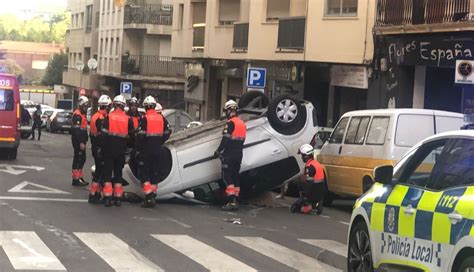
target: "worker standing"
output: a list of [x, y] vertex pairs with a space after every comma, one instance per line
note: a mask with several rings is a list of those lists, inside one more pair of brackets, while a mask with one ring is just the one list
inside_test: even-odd
[[133, 123], [136, 130], [138, 129], [140, 117], [140, 113], [138, 110], [139, 102], [137, 98], [135, 97], [134, 97], [129, 100], [128, 105], [129, 109], [128, 107], [127, 115], [131, 117], [129, 118], [132, 118]]
[[32, 135], [32, 140], [35, 140], [35, 129], [39, 130], [38, 131], [38, 141], [40, 141], [41, 135], [41, 128], [42, 124], [41, 115], [42, 115], [41, 106], [37, 104], [36, 109], [33, 114], [33, 118]]
[[92, 176], [92, 182], [90, 186], [89, 193], [89, 203], [98, 203], [101, 198], [102, 176], [104, 164], [103, 151], [103, 146], [104, 142], [102, 130], [103, 121], [109, 112], [111, 108], [112, 101], [109, 96], [103, 95], [98, 99], [99, 110], [91, 117], [90, 128], [91, 149], [94, 160], [95, 166], [95, 170]]
[[245, 141], [247, 129], [245, 123], [238, 117], [237, 110], [238, 106], [236, 102], [230, 99], [225, 105], [224, 110], [227, 118], [227, 122], [223, 131], [223, 138], [218, 148], [213, 155], [221, 157], [223, 177], [226, 187], [225, 193], [228, 198], [228, 203], [221, 208], [226, 211], [237, 211], [239, 207], [238, 204], [238, 198], [240, 194], [240, 178], [239, 174], [243, 155], [243, 145]]
[[83, 167], [85, 163], [86, 159], [86, 145], [88, 140], [87, 127], [87, 122], [86, 113], [89, 106], [89, 100], [86, 96], [81, 96], [78, 101], [78, 108], [74, 111], [72, 119], [72, 129], [71, 136], [72, 144], [74, 151], [74, 156], [72, 166], [72, 186], [86, 186], [90, 184], [83, 179]]
[[157, 186], [160, 181], [160, 157], [162, 145], [164, 144], [171, 134], [167, 120], [162, 115], [156, 111], [157, 103], [155, 99], [151, 96], [147, 96], [144, 100], [143, 104], [147, 113], [141, 118], [138, 133], [138, 145], [143, 168], [141, 180], [142, 180], [145, 197], [142, 207], [147, 208], [151, 208], [155, 206], [156, 202], [155, 200], [157, 191]]
[[104, 120], [102, 131], [105, 138], [103, 150], [104, 154], [104, 161], [103, 178], [104, 182], [103, 193], [105, 206], [109, 207], [113, 204], [120, 207], [123, 196], [122, 171], [125, 161], [125, 152], [128, 139], [134, 132], [133, 122], [131, 118], [127, 116], [124, 110], [126, 103], [126, 99], [121, 95], [117, 95], [113, 101], [114, 109]]

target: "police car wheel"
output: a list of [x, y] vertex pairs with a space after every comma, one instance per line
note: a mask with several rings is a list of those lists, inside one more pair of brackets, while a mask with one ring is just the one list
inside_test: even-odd
[[458, 271], [463, 272], [474, 272], [474, 256], [472, 256], [463, 260], [463, 261], [460, 266]]
[[285, 94], [278, 96], [269, 103], [267, 115], [269, 122], [273, 129], [280, 133], [284, 135], [292, 135], [297, 133], [303, 129], [306, 123], [307, 115], [305, 107], [300, 103], [298, 99], [291, 96], [292, 95]]
[[347, 265], [347, 269], [349, 272], [354, 271], [373, 271], [373, 267], [371, 247], [370, 240], [366, 224], [362, 221], [359, 221], [352, 229], [350, 235], [348, 251]]

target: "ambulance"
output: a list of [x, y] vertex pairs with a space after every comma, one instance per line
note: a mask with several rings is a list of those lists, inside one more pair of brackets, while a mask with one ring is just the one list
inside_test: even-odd
[[12, 159], [16, 159], [17, 155], [17, 151], [20, 143], [20, 128], [21, 130], [20, 101], [19, 86], [15, 75], [5, 74], [0, 73], [0, 154], [6, 154], [7, 158]]

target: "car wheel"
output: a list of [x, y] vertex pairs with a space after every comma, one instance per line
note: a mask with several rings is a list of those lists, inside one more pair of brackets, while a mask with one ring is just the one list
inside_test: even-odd
[[474, 256], [471, 256], [464, 259], [459, 267], [459, 270], [457, 271], [464, 272], [470, 272], [474, 271]]
[[24, 139], [28, 139], [31, 135], [31, 133], [29, 132], [21, 132], [20, 135], [21, 138]]
[[9, 150], [8, 153], [8, 159], [12, 160], [16, 160], [17, 156], [17, 154], [18, 148], [13, 148]]
[[325, 185], [325, 194], [323, 200], [323, 206], [328, 207], [330, 207], [336, 196], [335, 195], [335, 194], [328, 190], [327, 183]]
[[364, 221], [359, 221], [352, 229], [350, 234], [348, 250], [347, 267], [347, 272], [358, 271], [373, 271], [373, 264], [370, 240], [367, 227]]
[[251, 91], [244, 93], [241, 97], [238, 104], [239, 108], [251, 107], [254, 108], [264, 108], [268, 107], [269, 103], [270, 102], [268, 97], [263, 93], [258, 91]]
[[290, 135], [298, 133], [305, 126], [306, 122], [307, 115], [305, 107], [301, 105], [297, 99], [289, 95], [285, 94], [277, 97], [270, 102], [268, 109], [268, 118], [269, 122], [273, 129], [280, 133], [284, 135]]

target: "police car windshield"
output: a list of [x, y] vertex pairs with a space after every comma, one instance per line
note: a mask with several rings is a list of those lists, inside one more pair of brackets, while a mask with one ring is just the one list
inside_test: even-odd
[[4, 90], [0, 89], [0, 111], [13, 111], [14, 107], [14, 101], [13, 94], [13, 90]]

